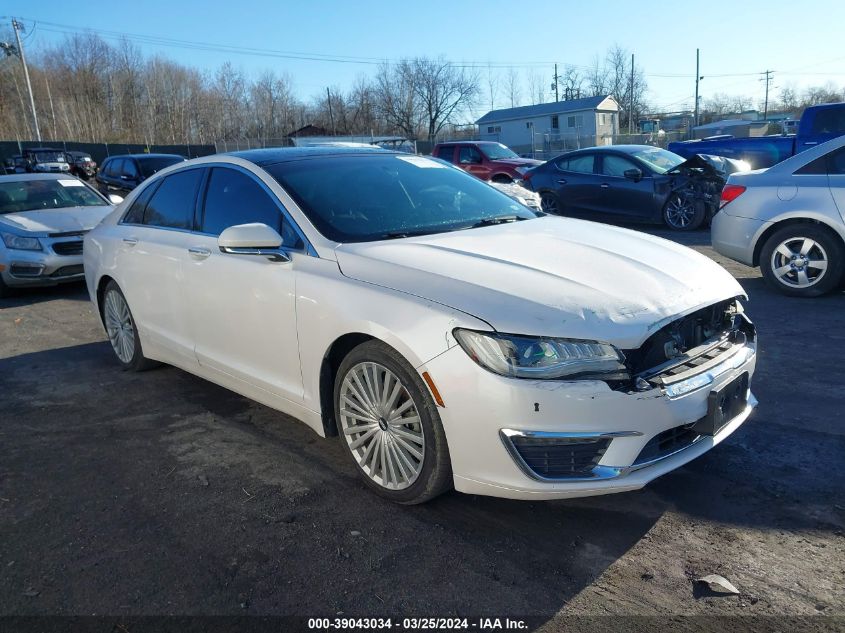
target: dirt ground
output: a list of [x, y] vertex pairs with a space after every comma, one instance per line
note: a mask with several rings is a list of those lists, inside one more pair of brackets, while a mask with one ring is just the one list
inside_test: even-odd
[[[714, 451], [637, 492], [573, 501], [528, 503], [450, 493], [424, 506], [399, 508], [366, 491], [337, 440], [321, 440], [301, 423], [172, 367], [136, 374], [119, 372], [82, 285], [26, 292], [0, 305], [0, 615], [73, 614], [143, 615], [166, 614], [296, 614], [305, 616], [520, 615], [551, 624], [555, 615], [845, 615], [845, 328], [845, 293], [809, 301], [785, 298], [767, 289], [756, 270], [719, 260], [735, 274], [751, 297], [746, 309], [759, 328], [761, 348], [753, 389], [761, 404], [748, 423]], [[718, 596], [693, 581], [711, 572], [728, 578], [741, 595]], [[683, 241], [715, 258], [706, 231], [684, 236]]]

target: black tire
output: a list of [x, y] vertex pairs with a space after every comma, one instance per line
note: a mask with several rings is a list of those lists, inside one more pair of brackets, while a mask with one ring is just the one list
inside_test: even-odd
[[[786, 295], [796, 297], [817, 297], [832, 291], [842, 283], [845, 266], [845, 249], [840, 239], [827, 229], [815, 224], [804, 223], [785, 226], [771, 234], [761, 249], [759, 264], [764, 278], [773, 288]], [[793, 241], [798, 251], [798, 259], [794, 260], [776, 249], [783, 245], [788, 245]], [[827, 267], [822, 270], [812, 266], [804, 265], [809, 261], [817, 261], [823, 257], [826, 261]], [[779, 275], [775, 272], [776, 268], [791, 266], [793, 261], [797, 264], [795, 269]], [[815, 243], [806, 253], [801, 253], [803, 241], [808, 239]], [[799, 274], [802, 270], [811, 283], [803, 286]]]
[[[335, 381], [333, 399], [339, 435], [348, 455], [365, 484], [380, 496], [393, 502], [408, 505], [426, 502], [451, 488], [453, 483], [451, 464], [447, 442], [437, 408], [426, 386], [417, 372], [397, 351], [381, 341], [372, 340], [361, 344], [350, 351], [339, 366]], [[350, 446], [351, 436], [345, 433], [341, 402], [342, 387], [346, 378], [354, 368], [359, 367], [363, 363], [375, 363], [389, 370], [407, 391], [415, 406], [424, 440], [421, 467], [415, 480], [407, 488], [395, 490], [388, 488], [371, 478], [359, 463]], [[386, 431], [387, 424], [381, 429]]]
[[541, 204], [541, 210], [547, 213], [558, 215], [563, 215], [563, 214], [560, 202], [556, 194], [549, 192], [543, 192], [540, 194]]
[[[691, 231], [700, 228], [706, 219], [706, 211], [703, 204], [693, 200], [689, 200], [676, 193], [671, 195], [666, 202], [662, 211], [662, 216], [664, 224], [672, 230], [679, 231]], [[682, 220], [680, 210], [684, 210]]]
[[504, 174], [496, 174], [491, 180], [496, 183], [507, 184], [513, 183], [513, 179], [509, 176]]
[[[123, 370], [137, 372], [148, 370], [160, 364], [145, 357], [143, 351], [136, 324], [124, 295], [116, 282], [112, 281], [108, 282], [103, 292], [100, 304], [101, 317], [111, 346], [115, 353], [115, 357]], [[110, 293], [116, 293], [126, 306], [130, 323], [132, 328], [132, 337], [134, 341], [131, 357], [127, 360], [122, 359], [118, 351], [118, 346], [109, 331], [106, 313], [106, 305]]]

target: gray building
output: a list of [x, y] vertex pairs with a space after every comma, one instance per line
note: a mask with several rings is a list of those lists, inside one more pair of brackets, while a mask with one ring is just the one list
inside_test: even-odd
[[619, 119], [619, 106], [612, 96], [604, 95], [565, 101], [495, 110], [489, 112], [477, 120], [479, 139], [500, 142], [519, 152], [531, 149], [541, 149], [544, 145], [553, 144], [570, 139], [592, 139], [591, 145], [611, 144], [613, 136], [618, 133]]

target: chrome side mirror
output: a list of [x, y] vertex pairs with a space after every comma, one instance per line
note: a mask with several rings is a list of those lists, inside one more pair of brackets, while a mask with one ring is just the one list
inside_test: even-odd
[[264, 223], [251, 223], [232, 226], [224, 230], [218, 238], [218, 245], [221, 252], [234, 255], [244, 255], [265, 257], [271, 261], [278, 262], [290, 262], [290, 255], [280, 250], [283, 240], [277, 231]]

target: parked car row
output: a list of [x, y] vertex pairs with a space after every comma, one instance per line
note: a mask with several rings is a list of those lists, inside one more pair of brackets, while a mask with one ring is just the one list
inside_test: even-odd
[[187, 160], [183, 156], [172, 154], [150, 154], [118, 155], [107, 158], [99, 173], [96, 164], [89, 153], [78, 151], [67, 151], [55, 148], [26, 148], [22, 154], [12, 156], [4, 161], [3, 170], [5, 174], [38, 173], [68, 173], [84, 180], [89, 180], [97, 176], [98, 188], [104, 193], [116, 193], [124, 195], [130, 191], [145, 178], [159, 170], [175, 162]]

